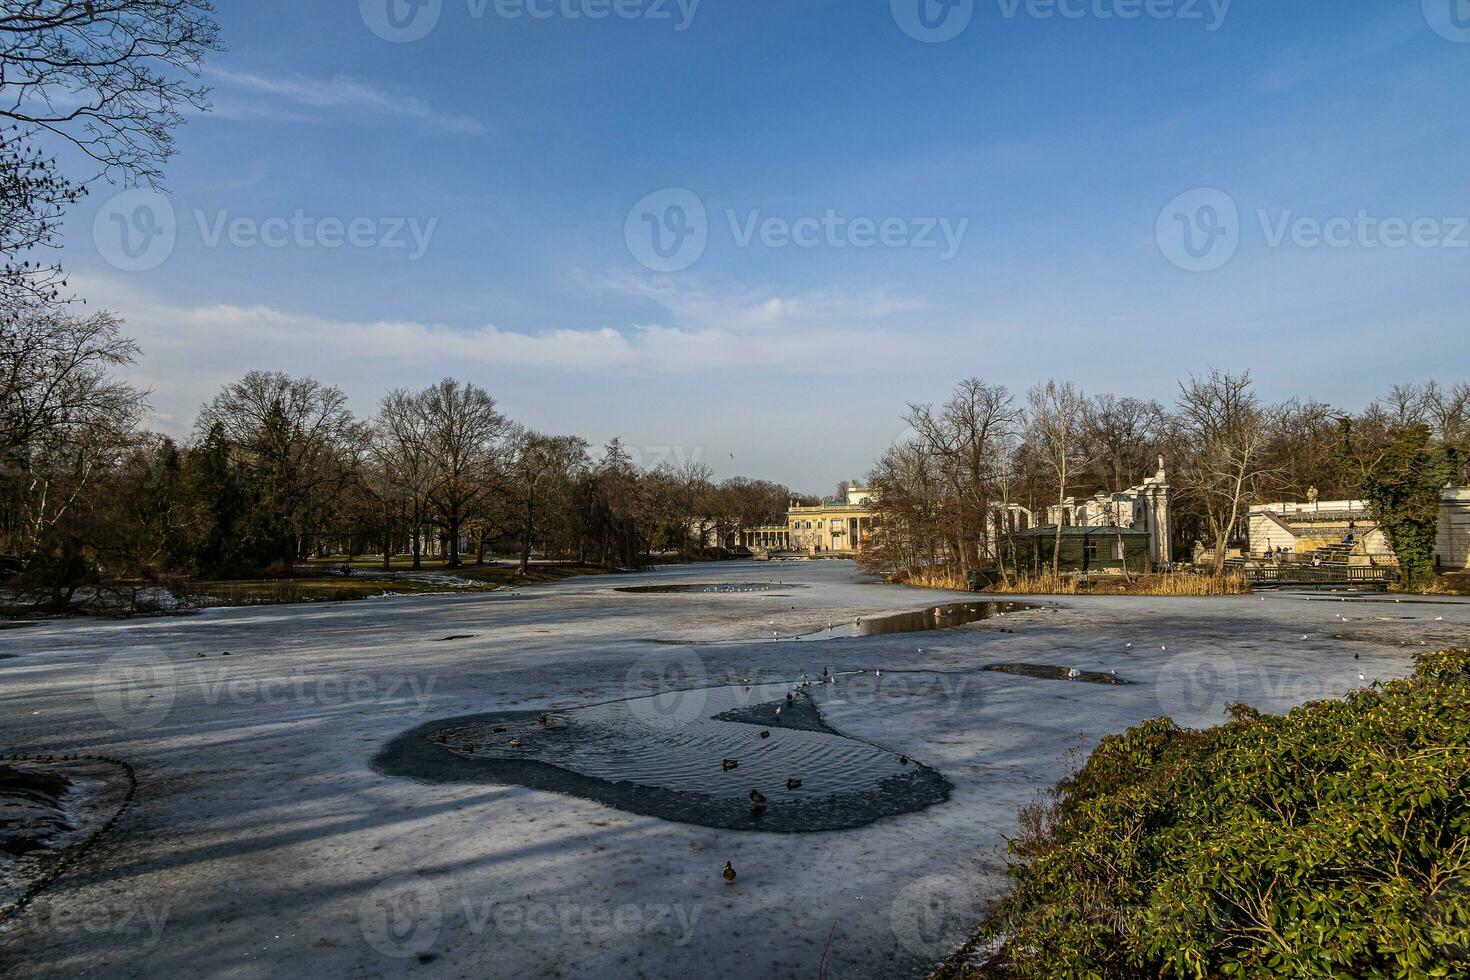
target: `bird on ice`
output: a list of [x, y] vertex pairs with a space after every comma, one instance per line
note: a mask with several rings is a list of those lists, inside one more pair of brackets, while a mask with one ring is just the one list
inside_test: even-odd
[[733, 884], [737, 878], [737, 873], [733, 867], [731, 862], [727, 861], [725, 866], [722, 872], [722, 876], [727, 885]]

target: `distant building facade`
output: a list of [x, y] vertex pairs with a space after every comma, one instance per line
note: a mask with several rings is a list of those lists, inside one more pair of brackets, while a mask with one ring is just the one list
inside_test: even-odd
[[1161, 456], [1157, 472], [1138, 485], [1117, 493], [1100, 492], [1092, 497], [1080, 501], [1072, 497], [1048, 508], [1047, 517], [1054, 539], [1056, 526], [1086, 528], [1116, 527], [1146, 535], [1148, 563], [1156, 567], [1168, 566], [1173, 560], [1172, 535], [1172, 515], [1173, 490], [1169, 482], [1164, 460]]
[[814, 505], [793, 504], [788, 511], [786, 524], [743, 529], [737, 533], [738, 544], [756, 553], [784, 552], [813, 556], [850, 557], [858, 555], [871, 541], [877, 525], [877, 519], [872, 492], [866, 487], [850, 486], [843, 496]]
[[[1360, 500], [1319, 501], [1311, 491], [1307, 502], [1281, 502], [1250, 507], [1248, 528], [1249, 554], [1254, 557], [1281, 555], [1299, 561], [1323, 560], [1353, 564], [1398, 564], [1389, 539], [1373, 517], [1370, 503]], [[1437, 531], [1436, 564], [1441, 571], [1470, 570], [1470, 487], [1449, 487], [1442, 494]]]

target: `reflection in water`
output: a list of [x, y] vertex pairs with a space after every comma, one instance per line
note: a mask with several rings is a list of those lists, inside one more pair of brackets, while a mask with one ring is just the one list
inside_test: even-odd
[[1085, 683], [1125, 685], [1133, 683], [1110, 673], [1103, 673], [1056, 666], [1006, 663], [989, 665], [983, 669], [987, 671], [1007, 673], [1042, 679], [1067, 680]]
[[879, 617], [861, 618], [849, 623], [835, 624], [826, 629], [790, 638], [796, 639], [859, 637], [947, 629], [1037, 608], [1026, 604], [1010, 602], [978, 602], [948, 604], [920, 611]]
[[766, 592], [778, 589], [803, 588], [803, 586], [789, 585], [782, 583], [746, 583], [688, 584], [628, 587], [617, 588], [618, 592], [633, 594], [713, 594]]

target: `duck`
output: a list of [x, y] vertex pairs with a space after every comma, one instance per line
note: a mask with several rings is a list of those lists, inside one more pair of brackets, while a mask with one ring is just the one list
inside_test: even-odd
[[733, 867], [731, 862], [727, 861], [722, 872], [722, 876], [727, 885], [734, 885], [737, 876], [737, 873]]
[[759, 808], [764, 806], [768, 799], [756, 789], [752, 789], [749, 794], [749, 798], [753, 805]]
[[476, 746], [472, 743], [467, 743], [462, 746], [464, 752], [469, 753], [475, 753]]
[[789, 778], [786, 783], [787, 790], [795, 790], [801, 788], [802, 784], [801, 780], [793, 778]]
[[512, 738], [509, 742], [509, 746], [513, 748], [520, 748], [523, 743], [519, 738]]
[[738, 760], [730, 759], [727, 758], [722, 761], [722, 770], [727, 772], [739, 767], [739, 763]]
[[788, 692], [786, 696], [786, 702], [789, 704], [794, 703], [795, 698], [794, 694]]
[[549, 726], [549, 716], [545, 713], [541, 713], [538, 717], [538, 722], [544, 727]]
[[900, 758], [900, 764], [906, 766], [910, 764], [910, 758], [903, 754]]
[[760, 732], [760, 737], [763, 739], [768, 739], [772, 736], [769, 730], [764, 730]]
[[440, 733], [435, 736], [435, 743], [442, 745], [447, 744], [447, 735], [443, 733]]

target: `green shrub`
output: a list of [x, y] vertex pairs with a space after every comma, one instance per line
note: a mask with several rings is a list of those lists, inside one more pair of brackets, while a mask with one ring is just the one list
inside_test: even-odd
[[1414, 678], [1302, 707], [1281, 718], [1232, 705], [1230, 722], [1203, 732], [1182, 730], [1168, 719], [1155, 719], [1103, 740], [1076, 776], [1060, 784], [1053, 800], [1022, 815], [1023, 833], [1011, 843], [1013, 892], [988, 919], [983, 933], [1003, 946], [1004, 975], [1034, 977], [1470, 977], [1470, 650], [1423, 655]]

